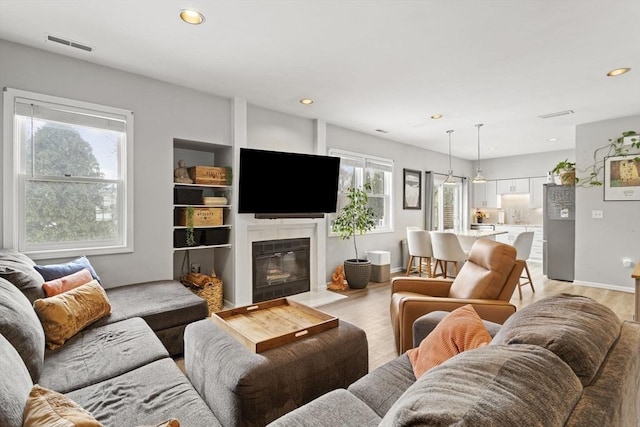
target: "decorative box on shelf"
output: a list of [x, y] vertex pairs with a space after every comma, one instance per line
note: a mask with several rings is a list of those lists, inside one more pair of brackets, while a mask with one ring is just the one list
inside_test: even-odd
[[[215, 226], [223, 224], [223, 208], [197, 207], [193, 207], [193, 226]], [[176, 225], [181, 226], [187, 226], [187, 208], [176, 209]]]
[[200, 188], [181, 188], [174, 188], [174, 204], [192, 205], [193, 204], [201, 204], [203, 197], [202, 198], [203, 190]]
[[225, 185], [228, 183], [227, 178], [227, 168], [223, 167], [201, 166], [196, 166], [188, 168], [189, 175], [193, 182], [197, 184], [221, 185]]

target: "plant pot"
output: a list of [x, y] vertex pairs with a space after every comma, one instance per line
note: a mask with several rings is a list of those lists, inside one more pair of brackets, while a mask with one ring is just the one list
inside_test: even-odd
[[560, 175], [562, 185], [575, 185], [576, 181], [575, 176], [575, 171], [571, 171], [569, 172], [565, 172]]
[[483, 223], [483, 218], [481, 217], [477, 217], [477, 223]]
[[362, 259], [350, 259], [344, 261], [344, 271], [346, 280], [350, 288], [359, 289], [367, 288], [366, 287], [370, 280], [372, 267], [370, 260]]

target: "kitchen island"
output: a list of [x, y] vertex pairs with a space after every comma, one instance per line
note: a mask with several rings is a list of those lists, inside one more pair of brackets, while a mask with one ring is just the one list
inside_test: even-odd
[[502, 230], [485, 230], [467, 229], [461, 230], [450, 229], [444, 231], [456, 234], [461, 245], [463, 250], [468, 253], [468, 252], [475, 241], [482, 238], [488, 239], [495, 240], [495, 236], [503, 234], [507, 234], [509, 232]]

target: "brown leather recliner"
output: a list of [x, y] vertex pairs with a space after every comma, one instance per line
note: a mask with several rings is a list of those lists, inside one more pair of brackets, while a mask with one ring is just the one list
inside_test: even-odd
[[471, 248], [468, 259], [459, 272], [455, 279], [433, 279], [418, 277], [396, 277], [391, 280], [391, 291], [390, 314], [398, 355], [413, 347], [413, 336], [412, 327], [415, 320], [422, 315], [435, 311], [450, 311], [467, 304], [472, 304], [479, 315], [483, 319], [502, 324], [512, 314], [516, 311], [516, 307], [509, 303], [524, 267], [524, 262], [516, 259], [516, 250], [513, 246], [487, 239], [478, 239]]

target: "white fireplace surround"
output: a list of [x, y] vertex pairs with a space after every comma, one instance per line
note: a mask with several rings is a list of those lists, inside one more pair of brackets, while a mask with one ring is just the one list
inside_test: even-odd
[[310, 238], [309, 254], [310, 258], [310, 293], [314, 294], [320, 291], [326, 291], [326, 264], [324, 255], [326, 246], [326, 228], [324, 220], [304, 220], [288, 219], [260, 220], [253, 218], [245, 218], [242, 224], [236, 225], [236, 244], [237, 248], [236, 257], [236, 279], [234, 283], [235, 306], [252, 305], [252, 243], [259, 241], [301, 238]]

